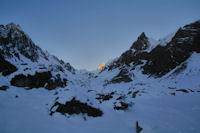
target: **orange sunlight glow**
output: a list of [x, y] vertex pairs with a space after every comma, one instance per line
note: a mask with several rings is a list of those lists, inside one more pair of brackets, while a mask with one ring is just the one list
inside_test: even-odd
[[102, 65], [98, 67], [98, 70], [100, 70], [105, 66], [104, 62]]

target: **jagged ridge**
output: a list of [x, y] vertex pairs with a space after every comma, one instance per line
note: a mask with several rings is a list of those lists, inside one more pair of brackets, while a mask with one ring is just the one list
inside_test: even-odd
[[147, 74], [151, 76], [158, 77], [160, 77], [171, 71], [173, 69], [185, 61], [190, 57], [193, 52], [195, 52], [199, 53], [200, 51], [200, 21], [198, 21], [191, 24], [187, 25], [182, 28], [179, 29], [169, 42], [166, 42], [167, 44], [163, 46], [163, 44], [162, 40], [158, 42], [157, 46], [149, 50], [152, 44], [150, 42], [150, 38], [147, 37], [144, 32], [139, 36], [137, 40], [133, 43], [129, 50], [125, 51], [119, 58], [115, 60], [105, 67], [102, 71], [106, 71], [106, 70], [110, 71], [119, 67], [120, 71], [111, 81], [115, 81], [121, 77], [125, 77], [126, 78], [121, 78], [121, 81], [117, 81], [119, 82], [132, 81], [130, 76], [127, 76], [133, 74], [129, 71], [135, 70], [135, 68], [139, 66], [143, 74]]

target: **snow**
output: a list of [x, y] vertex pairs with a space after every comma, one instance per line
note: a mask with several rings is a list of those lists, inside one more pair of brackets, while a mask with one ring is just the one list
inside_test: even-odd
[[[15, 132], [24, 133], [42, 133], [46, 132], [50, 133], [61, 132], [78, 133], [82, 132], [91, 133], [109, 133], [113, 132], [118, 133], [136, 133], [136, 120], [143, 129], [141, 133], [200, 133], [200, 114], [199, 116], [200, 108], [200, 69], [199, 65], [200, 53], [193, 53], [190, 58], [172, 70], [164, 76], [160, 78], [149, 77], [148, 75], [143, 75], [139, 65], [133, 70], [129, 67], [123, 66], [131, 73], [135, 75], [131, 77], [133, 81], [126, 83], [123, 82], [114, 84], [113, 83], [105, 84], [108, 82], [120, 72], [119, 67], [112, 70], [96, 71], [90, 72], [83, 70], [76, 70], [75, 75], [64, 68], [67, 63], [62, 64], [55, 56], [43, 51], [39, 47], [37, 50], [39, 57], [37, 62], [33, 62], [20, 53], [17, 47], [9, 49], [13, 56], [12, 58], [6, 57], [4, 58], [18, 68], [19, 70], [6, 77], [0, 73], [0, 86], [5, 85], [9, 87], [6, 91], [0, 90], [0, 133], [11, 133]], [[9, 81], [17, 74], [29, 74], [33, 75], [37, 72], [43, 72], [45, 71], [51, 71], [53, 76], [60, 73], [61, 79], [66, 78], [68, 79], [67, 86], [63, 88], [56, 88], [55, 90], [49, 91], [43, 88], [27, 90], [24, 88], [20, 88], [11, 86]], [[103, 111], [103, 116], [95, 118], [80, 114], [78, 115], [63, 115], [59, 113], [55, 113], [50, 117], [50, 109], [55, 102], [57, 101], [63, 104], [67, 101], [71, 100], [73, 97], [93, 107], [98, 108]], [[173, 33], [159, 41], [149, 38], [150, 47], [146, 50], [149, 52], [159, 44], [164, 46], [171, 40], [175, 33]], [[101, 103], [95, 98], [100, 94], [108, 94], [114, 92], [113, 96], [110, 100], [104, 101]], [[114, 110], [114, 105], [120, 106], [120, 102], [124, 102], [132, 105], [126, 110]], [[188, 64], [186, 68], [177, 74], [173, 73], [184, 64]], [[11, 52], [14, 51], [19, 54], [20, 60]], [[189, 93], [180, 92], [179, 89], [186, 89]], [[7, 31], [2, 32], [0, 35], [6, 37]], [[63, 72], [58, 69], [58, 65], [63, 68]], [[132, 96], [134, 92], [138, 92], [135, 98]], [[125, 97], [120, 100], [115, 100], [121, 96]], [[11, 47], [13, 45], [8, 43], [7, 47]], [[0, 47], [1, 51], [4, 47]], [[42, 66], [46, 69], [41, 69]], [[87, 118], [85, 121], [83, 117]], [[45, 59], [46, 56], [49, 60]], [[108, 63], [109, 65], [112, 61]]]
[[167, 45], [167, 43], [169, 43], [172, 39], [174, 36], [176, 32], [173, 32], [169, 34], [163, 38], [162, 38], [158, 40], [160, 45], [163, 46]]
[[[93, 105], [98, 107], [103, 110], [104, 114], [102, 117], [94, 118], [87, 117], [87, 120], [83, 120], [82, 115], [74, 115], [69, 117], [56, 113], [52, 116], [49, 115], [49, 106], [53, 104], [54, 99], [58, 96], [62, 98], [61, 102], [71, 98], [71, 96], [76, 96], [80, 100], [84, 101], [84, 99], [89, 98], [94, 102], [93, 94], [87, 94], [83, 91], [87, 88], [82, 88], [76, 89], [76, 87], [70, 89], [69, 92], [62, 89], [60, 89], [53, 91], [48, 91], [42, 88], [29, 90], [24, 90], [23, 88], [11, 87], [6, 91], [0, 93], [0, 100], [5, 102], [0, 102], [0, 108], [1, 106], [0, 115], [1, 118], [0, 123], [0, 131], [8, 133], [17, 132], [23, 133], [30, 132], [28, 133], [39, 132], [47, 132], [51, 133], [58, 132], [64, 132], [77, 133], [81, 132], [94, 133], [92, 132], [100, 133], [104, 132], [107, 133], [114, 132], [119, 133], [123, 132], [130, 133], [135, 133], [135, 122], [139, 120], [139, 124], [143, 127], [143, 132], [155, 133], [184, 132], [196, 133], [200, 131], [199, 123], [200, 119], [199, 113], [200, 109], [199, 94], [195, 93], [187, 94], [179, 94], [175, 96], [159, 93], [155, 93], [159, 88], [152, 88], [151, 91], [155, 91], [150, 93], [145, 93], [133, 99], [134, 105], [126, 111], [116, 111], [112, 109], [110, 101], [106, 102], [101, 105], [97, 103]], [[114, 87], [126, 87], [125, 83], [124, 85], [123, 85], [121, 84]], [[55, 91], [59, 91], [59, 95], [54, 95]], [[16, 94], [20, 97], [15, 98]], [[107, 90], [109, 92], [111, 88]], [[86, 95], [85, 97], [84, 92]]]
[[171, 41], [174, 36], [176, 32], [173, 32], [164, 37], [158, 40], [156, 40], [152, 38], [148, 37], [149, 46], [150, 47], [145, 50], [145, 51], [149, 52], [157, 46], [159, 45], [164, 46], [166, 46], [168, 42], [169, 43]]
[[144, 50], [148, 52], [149, 52], [159, 44], [159, 42], [152, 38], [148, 38], [149, 44], [149, 48], [146, 49], [148, 50]]
[[[7, 91], [0, 91], [0, 103], [0, 118], [1, 116], [0, 125], [0, 132], [10, 133], [15, 132], [25, 133], [27, 132], [31, 133], [36, 132], [47, 132], [51, 133], [58, 132], [64, 132], [77, 133], [81, 132], [94, 133], [92, 132], [101, 133], [108, 133], [112, 132], [121, 133], [121, 132], [132, 133], [136, 132], [135, 127], [136, 120], [144, 130], [141, 132], [156, 133], [167, 133], [172, 132], [189, 133], [198, 133], [200, 130], [199, 124], [200, 120], [199, 110], [200, 112], [200, 93], [196, 91], [200, 89], [200, 80], [199, 73], [200, 75], [199, 62], [200, 54], [194, 53], [186, 62], [188, 63], [187, 68], [178, 75], [172, 75], [173, 71], [166, 76], [160, 79], [148, 78], [148, 75], [143, 75], [140, 70], [139, 67], [134, 70], [135, 77], [133, 77], [133, 82], [128, 83], [112, 84], [103, 87], [104, 80], [108, 80], [118, 73], [119, 69], [115, 69], [112, 71], [104, 71], [100, 74], [96, 73], [99, 77], [95, 78], [89, 76], [89, 73], [82, 71], [77, 71], [75, 75], [70, 77], [70, 82], [66, 88], [59, 88], [52, 91], [48, 91], [43, 88], [28, 90], [21, 88], [10, 86]], [[94, 118], [85, 116], [87, 120], [83, 119], [82, 115], [64, 116], [56, 112], [53, 116], [49, 115], [49, 110], [57, 96], [59, 97], [58, 102], [63, 103], [70, 100], [74, 97], [79, 100], [87, 103], [102, 110], [104, 114], [100, 117]], [[126, 96], [123, 102], [131, 102], [134, 104], [125, 111], [117, 111], [112, 108], [115, 101], [117, 106], [120, 102], [115, 100], [122, 95]], [[114, 91], [115, 93], [113, 97], [110, 101], [105, 101], [101, 104], [95, 99], [98, 93], [103, 94], [107, 94]], [[186, 94], [182, 92], [177, 92], [176, 89], [180, 89], [184, 87], [186, 89], [191, 89], [196, 92]], [[134, 92], [139, 90], [139, 94], [134, 98], [128, 95], [129, 90]], [[6, 79], [1, 76], [1, 85], [9, 85], [5, 83]], [[168, 89], [168, 87], [177, 87], [174, 89]], [[171, 95], [172, 92], [176, 92], [175, 96]], [[89, 93], [88, 90], [94, 90]], [[58, 91], [58, 95], [54, 94]], [[17, 94], [19, 98], [15, 98]]]

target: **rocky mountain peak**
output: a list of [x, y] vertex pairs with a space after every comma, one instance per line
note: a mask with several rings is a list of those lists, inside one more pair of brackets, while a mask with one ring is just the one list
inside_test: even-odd
[[142, 38], [141, 39], [146, 37], [145, 33], [143, 31], [138, 38]]
[[131, 49], [140, 50], [144, 50], [148, 48], [149, 46], [148, 38], [146, 36], [144, 32], [141, 33], [141, 34], [133, 44], [132, 43]]
[[21, 29], [20, 25], [16, 24], [12, 22], [8, 24], [5, 26], [9, 29], [16, 29], [21, 30]]
[[[20, 26], [12, 22], [12, 23], [7, 24], [6, 26], [2, 25], [0, 27], [0, 46], [2, 46], [2, 49], [1, 54], [7, 57], [12, 57], [12, 54], [11, 56], [10, 51], [14, 51], [15, 53], [15, 57], [16, 55], [19, 59], [19, 53], [34, 62], [38, 60], [39, 57], [38, 52], [39, 51], [41, 52], [42, 56], [46, 58], [44, 52], [36, 45], [34, 43], [29, 37], [21, 28]], [[15, 49], [19, 50], [17, 51]]]
[[4, 38], [8, 38], [6, 37], [11, 36], [12, 38], [10, 39], [14, 40], [16, 36], [17, 37], [22, 36], [23, 33], [24, 35], [24, 33], [20, 26], [12, 22], [8, 24], [4, 26], [5, 25], [0, 25], [0, 37]]

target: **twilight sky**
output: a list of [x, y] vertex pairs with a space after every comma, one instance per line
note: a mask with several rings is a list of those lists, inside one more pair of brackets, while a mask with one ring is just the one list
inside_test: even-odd
[[48, 51], [52, 54], [69, 63], [76, 68], [83, 69], [93, 70], [103, 63], [113, 58], [120, 56], [122, 52], [128, 49], [141, 33], [145, 32], [147, 36], [157, 39], [161, 38], [172, 32], [176, 31], [180, 27], [197, 20], [200, 20], [200, 0], [123, 0], [0, 0], [0, 24], [6, 24], [13, 22], [20, 25], [24, 31], [28, 34], [35, 43], [43, 49]]

